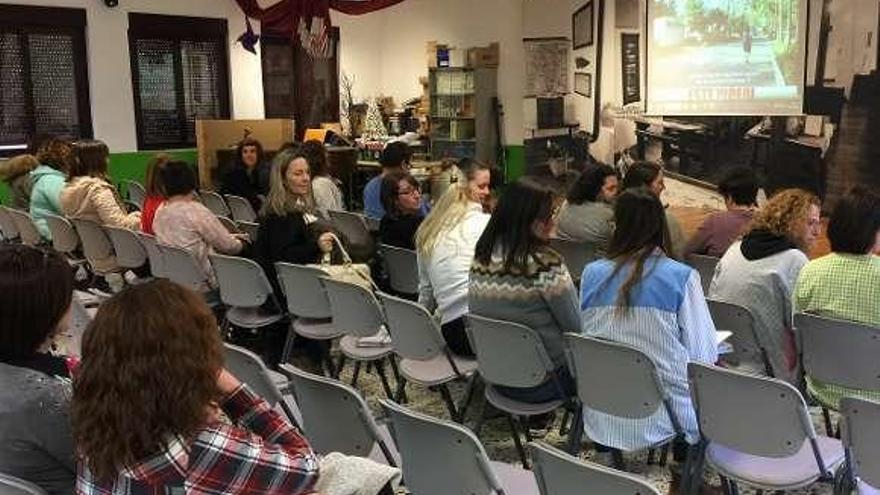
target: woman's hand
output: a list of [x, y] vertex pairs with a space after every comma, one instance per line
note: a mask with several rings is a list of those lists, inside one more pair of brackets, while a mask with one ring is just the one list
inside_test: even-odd
[[217, 385], [218, 389], [225, 398], [237, 390], [241, 383], [237, 378], [224, 368], [220, 372], [217, 379]]
[[334, 235], [329, 232], [325, 232], [318, 237], [318, 246], [322, 253], [328, 253], [332, 252], [334, 243]]

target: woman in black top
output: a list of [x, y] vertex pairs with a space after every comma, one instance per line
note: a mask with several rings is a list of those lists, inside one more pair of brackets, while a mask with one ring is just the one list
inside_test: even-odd
[[380, 223], [379, 238], [381, 243], [411, 250], [415, 250], [414, 239], [416, 231], [424, 219], [421, 209], [421, 196], [419, 184], [413, 176], [403, 170], [390, 173], [384, 177], [381, 185], [380, 196], [382, 204], [386, 212]]
[[263, 148], [259, 141], [251, 138], [246, 138], [239, 143], [236, 149], [236, 156], [234, 166], [223, 175], [220, 193], [244, 197], [250, 202], [255, 211], [260, 211], [262, 201], [260, 197], [268, 195], [270, 184], [271, 167], [265, 160]]

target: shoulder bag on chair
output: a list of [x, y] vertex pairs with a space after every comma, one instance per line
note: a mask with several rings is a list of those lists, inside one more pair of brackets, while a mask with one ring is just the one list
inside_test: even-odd
[[370, 269], [367, 264], [359, 263], [353, 263], [351, 258], [340, 240], [335, 234], [331, 234], [333, 240], [340, 252], [343, 260], [342, 264], [331, 264], [331, 257], [329, 252], [324, 255], [320, 264], [314, 264], [306, 265], [320, 270], [327, 274], [329, 278], [339, 281], [351, 283], [361, 286], [371, 291], [378, 288], [372, 279]]

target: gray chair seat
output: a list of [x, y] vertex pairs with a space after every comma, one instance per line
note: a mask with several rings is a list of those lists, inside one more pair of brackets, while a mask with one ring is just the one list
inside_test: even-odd
[[490, 465], [497, 476], [504, 490], [505, 495], [537, 495], [540, 493], [536, 479], [532, 471], [507, 463], [498, 461], [490, 461]]
[[393, 348], [389, 345], [378, 347], [360, 347], [357, 345], [359, 337], [352, 335], [348, 335], [339, 340], [339, 346], [342, 353], [347, 357], [355, 360], [364, 361], [371, 361], [380, 359], [392, 354]]
[[[743, 480], [756, 486], [763, 486], [774, 490], [785, 489], [793, 489], [808, 485], [821, 477], [814, 458], [814, 454], [809, 442], [804, 442], [801, 448], [795, 455], [781, 458], [772, 458], [745, 454], [713, 442], [708, 446], [706, 454], [708, 462], [722, 474], [733, 478]], [[826, 465], [831, 470], [844, 460], [844, 451], [840, 441], [819, 435], [817, 441], [819, 450]]]
[[875, 488], [869, 485], [863, 481], [859, 480], [857, 490], [858, 495], [880, 495], [880, 489]]
[[343, 334], [337, 330], [331, 321], [323, 319], [296, 318], [293, 323], [293, 328], [295, 333], [304, 337], [316, 340], [328, 340], [336, 338]]
[[270, 313], [265, 311], [261, 308], [255, 307], [232, 307], [227, 310], [226, 315], [226, 319], [235, 326], [243, 328], [259, 328], [270, 325], [279, 321], [285, 317], [280, 313]]
[[286, 390], [289, 385], [289, 378], [282, 373], [269, 369], [267, 369], [268, 374], [272, 381], [278, 386], [279, 390]]
[[[459, 376], [452, 367], [445, 354], [440, 354], [428, 360], [401, 359], [399, 365], [401, 374], [408, 380], [423, 384], [425, 386], [431, 386], [443, 384]], [[463, 358], [452, 355], [452, 359], [455, 363], [455, 365], [462, 376], [466, 376], [477, 370], [477, 362], [473, 359]]]
[[498, 391], [497, 387], [487, 384], [485, 394], [486, 399], [495, 407], [503, 411], [516, 411], [517, 414], [527, 416], [539, 415], [551, 412], [563, 406], [568, 401], [564, 400], [554, 400], [541, 403], [528, 403], [508, 398]]

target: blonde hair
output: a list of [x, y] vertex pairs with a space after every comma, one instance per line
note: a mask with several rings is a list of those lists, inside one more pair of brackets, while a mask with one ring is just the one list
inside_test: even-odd
[[820, 206], [821, 202], [817, 196], [809, 192], [799, 189], [785, 189], [772, 196], [764, 206], [756, 213], [749, 230], [765, 230], [778, 236], [783, 236], [801, 248], [803, 243], [804, 232], [800, 231], [809, 215], [810, 206]]
[[449, 188], [446, 192], [434, 206], [417, 230], [415, 238], [416, 249], [419, 255], [425, 257], [430, 257], [438, 238], [461, 223], [469, 210], [472, 201], [470, 197], [468, 183], [464, 181]]
[[294, 160], [301, 158], [307, 161], [306, 157], [297, 150], [287, 149], [278, 153], [272, 161], [270, 176], [270, 187], [268, 195], [260, 212], [263, 216], [271, 214], [283, 216], [293, 213], [313, 213], [315, 209], [310, 183], [308, 193], [304, 195], [295, 193], [291, 191], [286, 178], [288, 170]]

